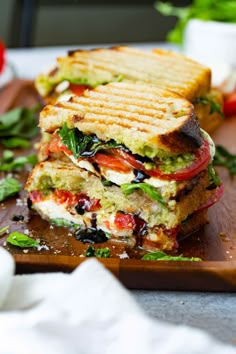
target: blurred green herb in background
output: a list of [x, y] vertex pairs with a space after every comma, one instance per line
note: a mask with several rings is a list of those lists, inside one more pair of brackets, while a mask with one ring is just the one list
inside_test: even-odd
[[37, 125], [36, 117], [36, 113], [40, 110], [41, 106], [38, 104], [31, 108], [19, 107], [5, 113], [0, 116], [0, 143], [7, 148], [14, 148], [19, 147], [24, 148], [28, 148], [30, 145], [29, 139], [33, 138], [37, 135], [39, 131]]
[[191, 5], [184, 7], [177, 7], [169, 2], [156, 1], [154, 4], [155, 9], [163, 15], [166, 16], [176, 16], [178, 19], [177, 23], [174, 29], [169, 32], [167, 36], [168, 41], [176, 43], [181, 44], [183, 40], [183, 35], [185, 28], [187, 24], [190, 19], [198, 19], [206, 21], [213, 20], [211, 21], [216, 21], [232, 23], [236, 23], [236, 0], [193, 0]]

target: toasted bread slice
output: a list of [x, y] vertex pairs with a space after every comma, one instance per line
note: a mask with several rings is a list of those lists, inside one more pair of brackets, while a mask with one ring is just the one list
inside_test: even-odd
[[84, 84], [93, 87], [106, 83], [117, 81], [152, 84], [178, 93], [191, 100], [208, 92], [211, 84], [211, 74], [210, 69], [180, 54], [158, 49], [149, 52], [122, 46], [120, 47], [104, 48], [89, 50], [81, 50], [71, 51], [67, 57], [61, 57], [57, 59], [57, 69], [53, 71], [48, 75], [40, 75], [36, 80], [36, 86], [41, 96], [46, 97], [58, 83], [64, 80], [74, 83]]
[[82, 96], [72, 98], [68, 101], [60, 102], [54, 106], [46, 106], [40, 114], [40, 126], [42, 130], [50, 133], [61, 127], [65, 121], [70, 128], [77, 128], [85, 134], [96, 134], [98, 138], [104, 141], [113, 140], [123, 144], [133, 152], [145, 156], [154, 157], [158, 155], [160, 150], [169, 153], [183, 153], [193, 151], [201, 146], [202, 140], [197, 120], [196, 121], [193, 105], [183, 97], [170, 91], [160, 89], [154, 86], [122, 83], [109, 83], [111, 84], [99, 86], [92, 90], [86, 90]]

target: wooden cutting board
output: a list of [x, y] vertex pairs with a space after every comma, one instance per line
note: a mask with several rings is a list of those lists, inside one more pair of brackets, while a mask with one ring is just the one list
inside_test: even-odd
[[[218, 172], [225, 185], [225, 192], [223, 198], [209, 210], [209, 224], [196, 233], [181, 240], [178, 252], [187, 256], [201, 257], [203, 262], [180, 262], [142, 261], [139, 254], [133, 252], [128, 259], [124, 257], [126, 251], [123, 245], [115, 246], [109, 243], [99, 244], [99, 247], [109, 247], [111, 251], [111, 258], [99, 260], [118, 277], [124, 285], [130, 288], [184, 290], [236, 291], [236, 177], [231, 178], [225, 168], [219, 168]], [[16, 268], [18, 273], [26, 273], [40, 271], [71, 271], [86, 259], [84, 253], [88, 246], [83, 244], [76, 240], [68, 229], [52, 226], [37, 215], [29, 211], [26, 202], [27, 196], [23, 189], [19, 196], [11, 198], [0, 204], [0, 228], [9, 224], [11, 231], [27, 232], [35, 238], [39, 238], [42, 250], [28, 249], [22, 249], [6, 244], [5, 237], [0, 237], [0, 244], [7, 248], [13, 255], [16, 261]], [[32, 106], [38, 99], [31, 81], [14, 80], [4, 91], [0, 92], [0, 113], [19, 105]], [[221, 144], [236, 154], [236, 118], [227, 118], [213, 136], [216, 143]], [[11, 220], [14, 214], [24, 215], [24, 222], [15, 222]], [[24, 172], [17, 176], [21, 182], [23, 187], [28, 173]], [[23, 151], [16, 151], [16, 154], [22, 155]], [[24, 154], [30, 154], [27, 150]]]

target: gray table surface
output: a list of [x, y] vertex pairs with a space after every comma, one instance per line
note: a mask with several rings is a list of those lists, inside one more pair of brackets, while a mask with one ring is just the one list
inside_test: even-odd
[[131, 293], [139, 304], [145, 311], [149, 315], [157, 319], [176, 324], [184, 324], [204, 330], [211, 334], [219, 340], [229, 344], [236, 345], [236, 294], [232, 293], [181, 292], [134, 290]]

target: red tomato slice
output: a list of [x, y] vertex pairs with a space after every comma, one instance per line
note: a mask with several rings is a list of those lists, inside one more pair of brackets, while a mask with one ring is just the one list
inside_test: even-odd
[[77, 204], [80, 198], [80, 195], [78, 194], [74, 194], [68, 191], [64, 190], [55, 190], [53, 194], [53, 198], [60, 204], [66, 204], [70, 206], [73, 206]]
[[121, 149], [111, 149], [112, 154], [117, 158], [119, 158], [119, 160], [123, 161], [123, 163], [127, 164], [134, 168], [138, 170], [142, 170], [143, 171], [145, 169], [142, 163], [136, 160], [134, 156], [132, 154], [128, 153], [125, 151]]
[[85, 90], [90, 88], [90, 86], [83, 85], [77, 84], [73, 84], [71, 82], [69, 88], [75, 95], [80, 96], [81, 96]]
[[0, 71], [1, 73], [4, 67], [5, 61], [5, 47], [2, 41], [0, 41]]
[[[194, 160], [190, 166], [183, 168], [179, 170], [174, 173], [167, 174], [160, 170], [158, 167], [154, 169], [150, 170], [146, 170], [143, 164], [135, 159], [132, 155], [126, 152], [121, 149], [113, 149], [112, 152], [114, 153], [115, 157], [119, 156], [123, 159], [123, 163], [127, 163], [134, 168], [140, 170], [144, 172], [148, 175], [162, 179], [179, 181], [191, 179], [201, 171], [205, 169], [209, 163], [211, 158], [210, 153], [209, 144], [205, 139], [202, 145], [196, 152]], [[113, 151], [116, 150], [116, 152]]]
[[224, 191], [224, 185], [222, 184], [216, 188], [215, 191], [214, 195], [203, 205], [197, 210], [197, 212], [200, 211], [207, 209], [213, 205], [220, 200], [220, 199], [223, 195]]
[[131, 229], [132, 230], [134, 228], [135, 222], [133, 215], [129, 214], [121, 213], [122, 212], [117, 212], [115, 217], [114, 224], [117, 230]]
[[36, 203], [43, 201], [44, 198], [41, 192], [36, 190], [34, 191], [33, 191], [29, 193], [30, 199], [34, 205], [35, 202]]
[[236, 92], [235, 92], [231, 94], [230, 94], [225, 101], [224, 104], [223, 110], [225, 115], [228, 116], [236, 115]]
[[72, 153], [65, 145], [61, 143], [61, 139], [60, 139], [59, 135], [55, 134], [55, 136], [54, 134], [48, 144], [47, 148], [49, 153], [52, 152], [64, 152], [69, 155], [72, 155]]
[[182, 181], [183, 180], [188, 180], [192, 178], [207, 167], [209, 163], [211, 158], [209, 144], [205, 139], [201, 147], [196, 151], [194, 160], [190, 166], [183, 168], [179, 170], [174, 173], [166, 174], [162, 171], [158, 169], [146, 171], [145, 172], [151, 176], [155, 177], [159, 177], [163, 179], [170, 180]]
[[106, 167], [120, 172], [130, 172], [132, 168], [125, 163], [124, 164], [124, 159], [118, 156], [116, 156], [106, 155], [101, 153], [97, 153], [92, 159], [92, 161], [97, 163], [100, 166]]

